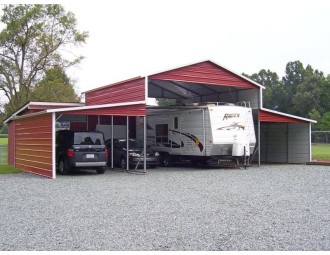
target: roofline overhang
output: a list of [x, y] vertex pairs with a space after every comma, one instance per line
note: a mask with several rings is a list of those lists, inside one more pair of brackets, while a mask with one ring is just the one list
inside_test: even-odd
[[151, 76], [166, 72], [181, 68], [185, 68], [184, 67], [193, 65], [205, 62], [210, 62], [232, 73], [238, 76], [243, 79], [247, 80], [248, 82], [252, 83], [257, 86], [261, 88], [261, 89], [265, 89], [265, 87], [250, 79], [242, 75], [237, 73], [226, 67], [217, 63], [216, 62], [209, 59], [208, 60], [204, 60], [192, 63], [189, 63], [185, 65], [181, 65], [175, 68], [168, 69], [164, 70], [154, 73], [146, 75], [147, 76]]
[[88, 106], [74, 107], [64, 108], [54, 109], [50, 109], [46, 110], [47, 113], [60, 112], [76, 111], [83, 110], [87, 110], [107, 108], [117, 107], [124, 106], [129, 106], [133, 105], [146, 104], [146, 101], [136, 101], [132, 102], [115, 103], [111, 104], [95, 105]]
[[[126, 106], [145, 104], [146, 104], [146, 101], [136, 101], [132, 102], [128, 102], [109, 104], [98, 105], [86, 106], [80, 106], [63, 108], [49, 109], [35, 113], [28, 114], [20, 116], [14, 115], [4, 121], [5, 124], [11, 120], [21, 119], [49, 113], [67, 112], [71, 112], [83, 110], [88, 110], [97, 109], [108, 108]], [[24, 109], [27, 107], [26, 105]]]
[[277, 111], [268, 109], [266, 108], [260, 107], [259, 109], [263, 111], [279, 115], [295, 119], [301, 120], [307, 122], [313, 123], [317, 123], [318, 122], [314, 120], [301, 117], [289, 114]]
[[[58, 106], [76, 106], [78, 107], [83, 104], [81, 103], [70, 103], [52, 102], [44, 102], [33, 101], [29, 102], [24, 105], [19, 109], [11, 115], [11, 116], [4, 120], [4, 123], [7, 124], [10, 120], [15, 119], [16, 119], [17, 115], [27, 109], [29, 109], [30, 106], [36, 105], [53, 106], [51, 105]], [[28, 116], [32, 115], [30, 114], [26, 115]], [[43, 112], [45, 111], [41, 111], [39, 112]]]

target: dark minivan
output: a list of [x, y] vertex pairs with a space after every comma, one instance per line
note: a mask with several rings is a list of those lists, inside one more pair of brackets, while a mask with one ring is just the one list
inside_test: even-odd
[[104, 136], [102, 132], [77, 132], [69, 130], [61, 130], [56, 132], [56, 163], [58, 170], [59, 174], [68, 174], [72, 169], [78, 168], [95, 169], [99, 174], [103, 174], [106, 168], [108, 157], [108, 152], [105, 145], [104, 140]]

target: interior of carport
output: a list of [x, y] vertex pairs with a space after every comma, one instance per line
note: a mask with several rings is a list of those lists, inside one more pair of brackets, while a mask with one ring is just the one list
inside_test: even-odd
[[[141, 102], [132, 102], [128, 104], [123, 104], [101, 105], [97, 107], [80, 107], [68, 109], [60, 109], [48, 110], [54, 114], [55, 121], [52, 125], [56, 125], [54, 132], [62, 128], [77, 131], [99, 131], [103, 132], [106, 140], [108, 139], [112, 141], [111, 143], [112, 147], [110, 152], [110, 164], [111, 170], [115, 168], [113, 160], [113, 138], [131, 138], [136, 138], [136, 119], [139, 118], [143, 120], [139, 122], [145, 123], [145, 105]], [[146, 162], [142, 159], [139, 165], [143, 168], [141, 171], [146, 172]], [[56, 172], [54, 169], [53, 174], [53, 178], [56, 178]], [[55, 139], [53, 139], [53, 147], [55, 147]], [[127, 170], [129, 170], [129, 162], [127, 163]], [[129, 144], [127, 139], [127, 147], [129, 150]], [[144, 129], [144, 125], [138, 128]], [[128, 161], [130, 157], [126, 157]]]

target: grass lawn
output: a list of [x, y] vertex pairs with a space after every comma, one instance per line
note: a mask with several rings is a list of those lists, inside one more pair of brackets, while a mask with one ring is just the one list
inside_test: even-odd
[[18, 173], [22, 172], [22, 171], [15, 168], [11, 166], [5, 165], [0, 165], [0, 174], [7, 174], [14, 173]]
[[330, 144], [317, 144], [313, 145], [312, 146], [312, 158], [329, 159], [330, 159]]
[[1, 138], [0, 136], [0, 145], [3, 145], [8, 144], [8, 138]]

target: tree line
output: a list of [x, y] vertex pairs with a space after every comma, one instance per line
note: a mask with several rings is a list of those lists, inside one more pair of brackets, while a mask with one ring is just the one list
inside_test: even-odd
[[263, 106], [270, 109], [299, 116], [315, 120], [319, 123], [311, 125], [313, 130], [319, 130], [330, 131], [330, 75], [325, 76], [324, 73], [316, 69], [313, 69], [311, 65], [304, 66], [300, 61], [294, 61], [292, 62], [288, 62], [285, 69], [285, 75], [280, 79], [277, 73], [264, 69], [261, 70], [257, 73], [250, 75], [243, 73], [243, 75], [264, 86], [266, 88], [263, 92]]

